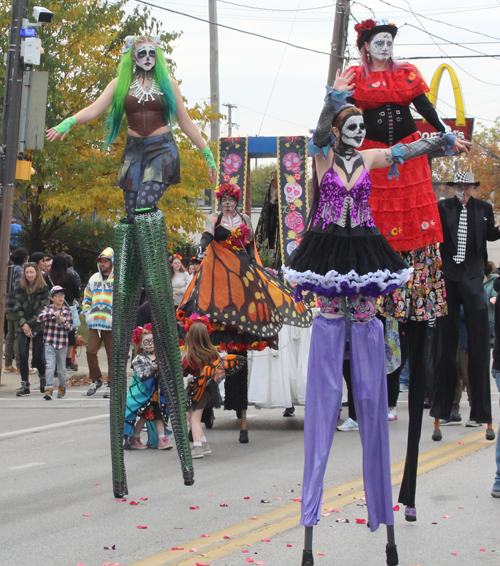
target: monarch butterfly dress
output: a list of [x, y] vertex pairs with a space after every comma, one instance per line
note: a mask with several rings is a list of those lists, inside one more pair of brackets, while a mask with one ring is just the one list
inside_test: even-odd
[[288, 267], [284, 268], [285, 278], [296, 285], [296, 291], [310, 290], [320, 295], [321, 313], [314, 320], [309, 357], [305, 412], [304, 435], [305, 460], [301, 509], [301, 525], [313, 527], [320, 519], [323, 495], [323, 481], [341, 404], [343, 365], [348, 331], [352, 384], [363, 451], [363, 473], [370, 528], [375, 531], [381, 523], [394, 526], [389, 446], [388, 409], [383, 324], [375, 317], [377, 297], [393, 290], [407, 281], [412, 270], [389, 245], [374, 223], [369, 204], [371, 181], [369, 171], [364, 169], [350, 190], [346, 188], [332, 165], [323, 176], [316, 205], [313, 211], [311, 223]]
[[[213, 329], [209, 339], [218, 350], [243, 355], [249, 350], [263, 350], [268, 347], [277, 349], [278, 342], [277, 335], [284, 324], [307, 327], [313, 323], [310, 309], [302, 302], [295, 303], [292, 291], [271, 275], [260, 265], [258, 255], [252, 260], [254, 248], [253, 240], [244, 246], [235, 246], [229, 230], [220, 224], [222, 217], [220, 213], [215, 226], [214, 239], [207, 247], [205, 257], [200, 268], [188, 287], [177, 312], [178, 318], [188, 317], [192, 314], [206, 315], [209, 319]], [[246, 363], [243, 368], [225, 381], [224, 409], [229, 410], [246, 410], [248, 403], [247, 387], [248, 371]], [[180, 327], [181, 344], [186, 332]], [[243, 223], [248, 223], [242, 215]]]

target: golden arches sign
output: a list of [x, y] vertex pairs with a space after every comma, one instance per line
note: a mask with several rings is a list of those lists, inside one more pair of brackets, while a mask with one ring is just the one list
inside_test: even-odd
[[442, 64], [437, 69], [432, 79], [428, 96], [431, 103], [436, 106], [438, 90], [444, 71], [447, 70], [452, 83], [455, 101], [456, 111], [457, 113], [455, 122], [457, 126], [466, 126], [465, 109], [460, 82], [453, 68], [448, 64]]

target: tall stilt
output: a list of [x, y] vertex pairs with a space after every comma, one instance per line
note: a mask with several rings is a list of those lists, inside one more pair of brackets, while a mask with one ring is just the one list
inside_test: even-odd
[[134, 225], [123, 221], [115, 226], [115, 243], [113, 305], [112, 360], [110, 371], [111, 375], [110, 422], [113, 489], [115, 498], [121, 498], [128, 493], [123, 452], [123, 442], [127, 386], [127, 363], [131, 340], [135, 323], [135, 318], [139, 302], [141, 286], [141, 268], [136, 245]]
[[397, 548], [395, 543], [394, 526], [389, 524], [387, 527], [387, 534], [388, 542], [386, 546], [386, 553], [387, 561], [386, 559], [387, 566], [397, 566], [399, 562], [398, 559]]
[[156, 209], [150, 209], [136, 212], [135, 225], [139, 253], [145, 276], [151, 311], [155, 349], [159, 371], [159, 379], [161, 387], [164, 392], [180, 460], [185, 486], [194, 484], [192, 461], [188, 438], [183, 377], [171, 281], [164, 216], [162, 212]]
[[313, 556], [312, 552], [313, 536], [313, 527], [305, 527], [304, 546], [301, 566], [313, 566], [314, 564]]

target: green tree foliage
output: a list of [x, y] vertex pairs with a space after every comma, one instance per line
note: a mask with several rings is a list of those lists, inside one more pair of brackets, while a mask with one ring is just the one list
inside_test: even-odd
[[262, 205], [264, 201], [266, 193], [270, 185], [272, 175], [277, 173], [277, 163], [272, 163], [268, 165], [258, 165], [255, 169], [251, 170], [251, 191], [252, 205]]
[[[125, 0], [66, 0], [62, 2], [51, 0], [43, 6], [54, 12], [54, 22], [37, 29], [44, 50], [40, 70], [49, 71], [49, 87], [46, 125], [50, 128], [94, 101], [116, 74], [124, 36], [148, 33], [159, 34], [166, 46], [165, 55], [173, 73], [176, 65], [171, 58], [172, 48], [170, 44], [181, 34], [164, 32], [156, 19], [150, 16], [148, 8], [136, 6], [132, 13], [126, 14], [124, 10]], [[43, 247], [62, 226], [90, 217], [94, 212], [103, 219], [112, 223], [123, 216], [123, 192], [115, 186], [117, 173], [126, 138], [126, 122], [116, 142], [107, 150], [103, 149], [105, 116], [90, 123], [74, 127], [64, 141], [46, 142], [44, 150], [34, 152], [33, 167], [36, 171], [30, 182], [17, 182], [15, 216], [22, 220], [27, 229], [27, 246], [30, 251]], [[194, 152], [191, 142], [180, 131], [175, 131], [182, 155], [183, 169], [183, 183], [172, 188], [161, 208], [168, 208], [167, 230], [174, 240], [178, 240], [181, 225], [188, 232], [196, 231], [201, 226], [201, 215], [195, 202], [202, 189], [208, 186], [207, 171], [203, 161], [203, 175], [201, 174], [202, 156]], [[2, 31], [1, 42], [4, 52], [7, 47], [10, 22], [10, 1], [0, 0], [0, 27]], [[213, 116], [210, 107], [187, 110], [204, 127]], [[5, 68], [0, 66], [0, 81], [3, 88]]]

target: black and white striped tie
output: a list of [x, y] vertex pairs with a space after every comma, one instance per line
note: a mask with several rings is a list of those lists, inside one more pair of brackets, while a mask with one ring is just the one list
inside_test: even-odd
[[465, 259], [466, 250], [467, 234], [467, 209], [466, 204], [462, 204], [462, 209], [460, 213], [459, 220], [457, 238], [457, 254], [453, 257], [454, 261], [458, 264], [462, 263]]

